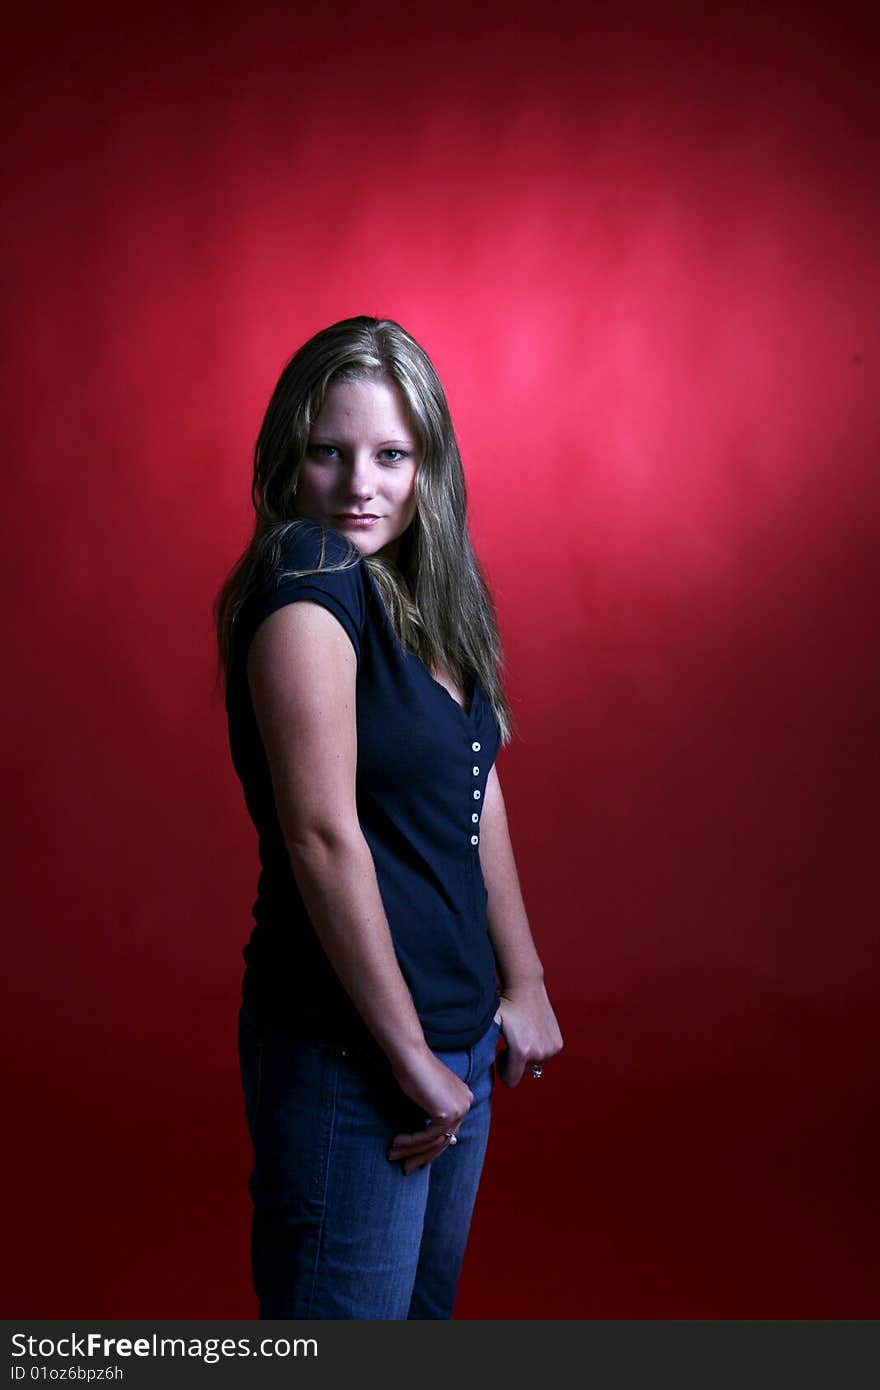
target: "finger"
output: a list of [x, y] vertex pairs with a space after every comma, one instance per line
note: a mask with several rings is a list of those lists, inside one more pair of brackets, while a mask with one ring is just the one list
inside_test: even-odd
[[434, 1147], [432, 1151], [416, 1156], [408, 1156], [403, 1163], [403, 1172], [408, 1174], [431, 1163], [449, 1148], [453, 1146], [453, 1136], [444, 1136], [442, 1143]]
[[457, 1141], [457, 1126], [445, 1130], [422, 1134], [415, 1136], [401, 1136], [393, 1138], [388, 1153], [388, 1158], [392, 1161], [402, 1158], [409, 1158], [426, 1153], [440, 1152], [445, 1147], [454, 1146]]
[[421, 1148], [426, 1139], [429, 1143], [437, 1137], [438, 1129], [419, 1130], [417, 1134], [395, 1134], [391, 1142], [394, 1148]]
[[387, 1155], [389, 1161], [394, 1162], [402, 1160], [406, 1161], [427, 1154], [433, 1155], [442, 1151], [446, 1144], [446, 1140], [440, 1139], [431, 1144], [421, 1146], [416, 1149], [411, 1148], [405, 1149], [390, 1148]]
[[[426, 1137], [430, 1139], [451, 1131], [456, 1132], [460, 1126], [467, 1111], [462, 1109], [460, 1112], [449, 1115], [436, 1115], [426, 1118], [423, 1128], [414, 1132], [404, 1132], [397, 1134], [392, 1142], [398, 1144], [418, 1146]], [[469, 1098], [473, 1099], [472, 1094], [468, 1092]]]
[[422, 1168], [426, 1167], [437, 1158], [442, 1150], [436, 1153], [416, 1159], [407, 1160], [402, 1166], [402, 1170], [404, 1175], [408, 1176]]
[[445, 1149], [445, 1144], [439, 1144], [426, 1151], [418, 1154], [408, 1154], [399, 1160], [391, 1159], [392, 1162], [399, 1161], [405, 1174], [415, 1170], [435, 1160]]
[[424, 1129], [414, 1133], [409, 1132], [396, 1135], [392, 1140], [392, 1147], [397, 1147], [409, 1150], [418, 1149], [433, 1142], [444, 1135], [446, 1131], [456, 1127], [447, 1123], [440, 1123], [434, 1122]]
[[[387, 1156], [390, 1161], [408, 1160], [427, 1155], [432, 1158], [448, 1147], [454, 1147], [458, 1142], [458, 1125], [441, 1131], [434, 1130], [429, 1136], [428, 1132], [414, 1136], [399, 1136], [392, 1140]], [[411, 1139], [418, 1142], [404, 1142]]]
[[508, 1087], [515, 1087], [521, 1080], [524, 1072], [527, 1059], [524, 1054], [516, 1053], [509, 1048], [499, 1055], [496, 1065], [500, 1080]]

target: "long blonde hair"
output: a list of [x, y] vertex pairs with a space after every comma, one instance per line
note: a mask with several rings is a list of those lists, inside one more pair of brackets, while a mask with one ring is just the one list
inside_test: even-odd
[[478, 680], [497, 716], [504, 744], [512, 738], [513, 722], [501, 679], [504, 658], [493, 601], [472, 547], [467, 525], [465, 476], [446, 396], [435, 369], [424, 349], [395, 321], [359, 316], [339, 321], [310, 338], [286, 365], [274, 389], [256, 442], [251, 495], [256, 517], [253, 537], [225, 581], [214, 602], [219, 678], [229, 663], [232, 625], [247, 596], [278, 562], [284, 534], [297, 519], [296, 498], [299, 470], [306, 453], [311, 425], [320, 412], [330, 385], [341, 380], [390, 378], [400, 390], [420, 439], [420, 459], [415, 476], [416, 516], [400, 541], [396, 563], [380, 555], [363, 557], [349, 541], [350, 554], [336, 568], [357, 564], [361, 557], [369, 567], [399, 640], [417, 654], [429, 670], [443, 663], [463, 687], [469, 679]]

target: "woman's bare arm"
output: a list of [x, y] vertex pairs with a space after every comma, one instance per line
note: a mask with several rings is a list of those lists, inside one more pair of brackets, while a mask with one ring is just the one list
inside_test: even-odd
[[428, 1047], [408, 988], [398, 965], [370, 851], [358, 821], [355, 793], [357, 742], [355, 710], [356, 659], [352, 644], [338, 620], [319, 603], [302, 600], [275, 611], [259, 627], [248, 654], [247, 671], [255, 714], [269, 764], [276, 807], [297, 884], [322, 947], [360, 1015], [388, 1057], [400, 1088], [433, 1119], [418, 1135], [396, 1137], [391, 1157], [404, 1157], [406, 1172], [429, 1161], [446, 1147], [445, 1131], [454, 1132], [474, 1099], [468, 1087], [435, 1057]]
[[497, 770], [493, 765], [488, 778], [480, 822], [479, 855], [488, 895], [488, 925], [502, 985], [501, 1016], [507, 1050], [499, 1059], [499, 1076], [509, 1085], [516, 1086], [530, 1060], [544, 1061], [556, 1055], [562, 1048], [562, 1036], [545, 988], [543, 967], [534, 944], [522, 894], [509, 832], [505, 805]]

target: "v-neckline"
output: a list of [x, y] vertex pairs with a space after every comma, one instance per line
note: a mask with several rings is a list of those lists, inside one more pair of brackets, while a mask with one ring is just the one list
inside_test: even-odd
[[471, 724], [477, 699], [478, 683], [474, 682], [468, 709], [461, 705], [450, 692], [432, 673], [416, 652], [400, 644], [405, 654], [413, 658], [428, 679], [447, 699], [467, 722]]
[[474, 681], [468, 710], [464, 708], [441, 682], [439, 682], [416, 652], [402, 643], [387, 612], [376, 582], [368, 565], [361, 566], [367, 574], [382, 615], [400, 651], [413, 661], [433, 687], [437, 689], [455, 709], [467, 725], [472, 724], [479, 698], [479, 682]]

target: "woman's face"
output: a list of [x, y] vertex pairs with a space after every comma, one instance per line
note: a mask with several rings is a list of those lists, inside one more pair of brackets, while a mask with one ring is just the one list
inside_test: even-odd
[[346, 535], [365, 556], [382, 552], [396, 560], [399, 539], [416, 515], [414, 481], [419, 459], [418, 439], [397, 385], [386, 378], [337, 382], [328, 389], [321, 411], [312, 425], [305, 457], [300, 468], [296, 498], [296, 513]]

